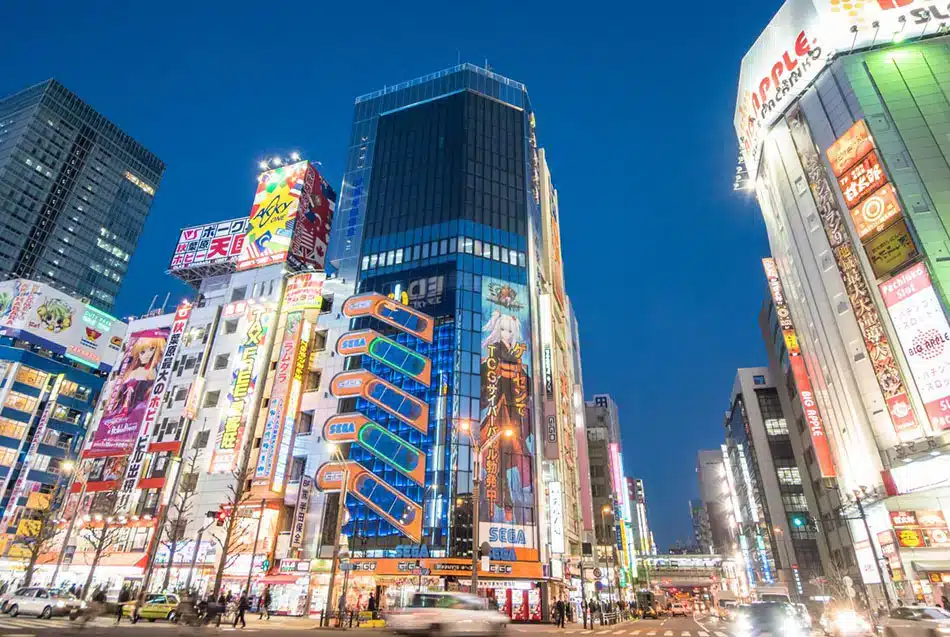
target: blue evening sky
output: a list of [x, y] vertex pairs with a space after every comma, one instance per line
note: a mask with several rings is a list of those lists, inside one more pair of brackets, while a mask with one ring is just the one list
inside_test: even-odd
[[497, 0], [425, 2], [122, 2], [57, 0], [9, 5], [0, 22], [0, 96], [54, 76], [163, 159], [168, 168], [118, 302], [117, 314], [144, 313], [153, 297], [171, 291], [172, 307], [185, 290], [164, 274], [181, 226], [245, 215], [251, 205], [258, 159], [294, 149], [318, 162], [331, 184], [340, 185], [355, 96], [454, 65], [459, 57], [526, 83], [537, 114], [539, 143], [546, 148], [559, 195], [567, 286], [580, 320], [586, 396], [610, 392], [620, 404], [627, 475], [645, 478], [651, 519], [661, 549], [690, 536], [687, 499], [696, 495], [695, 452], [722, 442], [722, 418], [736, 368], [766, 361], [756, 320], [765, 289], [759, 260], [768, 250], [760, 212], [746, 196], [731, 191], [737, 148], [732, 120], [740, 58], [780, 5], [780, 0], [647, 0], [581, 3]]

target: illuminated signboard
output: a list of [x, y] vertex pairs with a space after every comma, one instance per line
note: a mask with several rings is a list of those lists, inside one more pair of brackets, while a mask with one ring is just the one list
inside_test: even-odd
[[342, 313], [349, 318], [356, 318], [364, 316], [372, 316], [403, 331], [416, 336], [429, 343], [433, 340], [434, 321], [431, 317], [416, 310], [375, 292], [352, 296], [343, 303]]
[[126, 171], [124, 177], [139, 188], [148, 195], [153, 196], [155, 195], [155, 188], [130, 172]]
[[236, 261], [242, 250], [249, 223], [247, 218], [240, 218], [181, 229], [182, 230], [169, 267], [171, 272], [197, 267], [231, 263]]
[[838, 183], [846, 204], [849, 209], [854, 207], [869, 194], [883, 186], [887, 181], [878, 155], [872, 151], [854, 166], [849, 169], [838, 178]]
[[950, 546], [950, 534], [945, 516], [941, 510], [925, 510], [911, 511], [901, 510], [888, 512], [897, 540], [897, 544], [903, 548], [945, 548]]
[[564, 520], [563, 517], [563, 496], [561, 483], [557, 481], [553, 481], [548, 484], [549, 496], [549, 507], [551, 542], [551, 551], [555, 554], [561, 554], [565, 552]]
[[340, 372], [330, 382], [330, 393], [336, 398], [355, 396], [360, 396], [414, 427], [424, 434], [428, 433], [429, 413], [429, 406], [423, 401], [410, 395], [393, 385], [364, 370]]
[[426, 458], [423, 451], [403, 440], [359, 413], [350, 413], [333, 416], [327, 420], [324, 426], [324, 437], [329, 441], [337, 443], [348, 443], [357, 442], [364, 448], [420, 485], [425, 485]]
[[313, 479], [309, 476], [305, 475], [300, 477], [295, 509], [291, 525], [290, 549], [298, 549], [303, 545], [304, 533], [306, 526], [306, 518], [309, 511], [310, 502], [313, 485]]
[[247, 324], [244, 339], [237, 351], [235, 367], [232, 372], [231, 390], [228, 396], [229, 405], [220, 424], [210, 470], [212, 472], [230, 472], [236, 465], [247, 421], [253, 408], [254, 400], [260, 379], [259, 360], [266, 360], [267, 356], [262, 350], [266, 344], [274, 313], [253, 303], [249, 308], [246, 320]]
[[254, 480], [255, 484], [269, 484], [274, 477], [275, 462], [282, 432], [284, 418], [287, 412], [287, 401], [292, 379], [294, 375], [298, 344], [301, 340], [304, 321], [302, 312], [294, 312], [286, 315], [284, 332], [278, 353], [276, 368], [274, 372], [272, 388], [260, 446]]
[[892, 273], [919, 254], [905, 221], [901, 220], [890, 226], [865, 244], [865, 249], [873, 271], [878, 278]]
[[260, 175], [257, 190], [249, 217], [249, 227], [236, 267], [241, 270], [264, 266], [285, 261], [290, 250], [295, 221], [299, 210], [301, 197], [305, 187], [305, 180], [310, 164], [305, 160], [266, 171]]
[[836, 477], [836, 472], [825, 428], [798, 342], [791, 315], [784, 294], [776, 265], [772, 258], [764, 258], [763, 265], [783, 333], [783, 337], [788, 351], [790, 364], [803, 409], [805, 420], [808, 425], [815, 455], [823, 478]]
[[929, 420], [936, 431], [950, 429], [950, 353], [950, 326], [933, 286], [926, 265], [918, 263], [879, 286], [884, 302], [924, 405]]
[[311, 309], [318, 310], [322, 307], [322, 291], [325, 278], [325, 274], [309, 273], [301, 273], [293, 276], [288, 279], [284, 295], [282, 310], [286, 312]]
[[849, 211], [860, 239], [864, 241], [869, 239], [876, 235], [896, 219], [900, 218], [902, 211], [893, 186], [886, 184], [865, 199], [858, 205]]
[[347, 489], [347, 495], [356, 498], [406, 536], [417, 543], [422, 537], [422, 508], [404, 495], [356, 462], [349, 461], [344, 465], [340, 463], [326, 463], [317, 470], [316, 484], [321, 490], [328, 491], [341, 490], [345, 478]]
[[296, 269], [307, 269], [324, 270], [330, 230], [337, 197], [334, 190], [320, 175], [314, 166], [308, 163], [303, 184], [299, 207], [294, 224], [292, 242], [287, 259], [289, 264]]
[[891, 422], [896, 432], [904, 439], [917, 438], [922, 433], [911, 407], [901, 372], [894, 358], [886, 332], [854, 247], [847, 232], [841, 231], [845, 221], [826, 170], [812, 140], [809, 126], [800, 108], [795, 107], [787, 116], [793, 141], [802, 165], [828, 241], [852, 309], [863, 338], [869, 359], [874, 362], [873, 369], [886, 404]]
[[348, 333], [341, 336], [337, 343], [337, 353], [343, 356], [352, 356], [365, 354], [391, 368], [428, 386], [431, 381], [431, 360], [385, 337], [373, 330], [362, 330]]
[[311, 336], [312, 325], [304, 319], [303, 327], [294, 364], [293, 374], [290, 384], [290, 388], [286, 401], [285, 415], [283, 421], [283, 430], [279, 438], [277, 450], [277, 461], [271, 488], [275, 492], [282, 492], [287, 475], [287, 469], [291, 455], [295, 433], [295, 425], [298, 415], [303, 384], [303, 379], [308, 367], [310, 352], [309, 348]]
[[0, 282], [0, 335], [12, 336], [45, 348], [95, 369], [109, 371], [117, 364], [127, 329], [127, 324], [96, 308], [71, 297], [45, 284], [22, 279], [13, 279]]
[[835, 176], [840, 177], [845, 171], [853, 166], [862, 158], [868, 155], [874, 148], [873, 141], [864, 120], [859, 120], [843, 135], [830, 146], [826, 154]]
[[183, 301], [177, 308], [160, 363], [156, 369], [155, 379], [151, 386], [136, 440], [124, 472], [117, 499], [116, 510], [120, 512], [129, 512], [136, 503], [135, 493], [138, 493], [138, 482], [142, 469], [150, 438], [162, 404], [171, 388], [171, 376], [175, 360], [182, 345], [181, 341], [186, 329], [192, 309], [190, 302]]
[[[754, 182], [759, 165], [759, 157], [769, 129], [797, 100], [838, 52], [854, 51], [899, 40], [911, 40], [934, 31], [934, 20], [929, 11], [934, 4], [918, 0], [885, 0], [854, 2], [841, 2], [837, 0], [787, 0], [743, 58], [741, 64], [734, 123], [750, 178]], [[852, 152], [860, 151], [860, 144], [853, 144]], [[946, 5], [937, 3], [939, 10], [945, 13]]]
[[[480, 407], [478, 436], [483, 444], [498, 432], [511, 428], [514, 436], [503, 436], [485, 450], [483, 467], [485, 475], [480, 508], [481, 529], [488, 530], [481, 537], [496, 533], [496, 542], [492, 546], [532, 549], [535, 545], [536, 529], [533, 512], [535, 483], [533, 437], [529, 375], [532, 368], [531, 347], [531, 328], [527, 286], [483, 276], [481, 304], [483, 322], [481, 326]], [[523, 510], [527, 518], [518, 520]]]

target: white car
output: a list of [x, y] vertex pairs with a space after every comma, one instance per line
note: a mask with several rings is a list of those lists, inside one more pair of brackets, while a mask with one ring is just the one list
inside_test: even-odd
[[439, 592], [419, 592], [414, 594], [408, 607], [387, 615], [387, 628], [393, 633], [399, 635], [477, 635], [494, 636], [503, 635], [510, 620], [507, 616], [497, 611], [490, 610], [485, 599], [465, 593]]
[[682, 603], [677, 602], [672, 604], [670, 612], [671, 616], [680, 616], [684, 617], [688, 616], [688, 611], [686, 605]]
[[72, 609], [81, 607], [82, 602], [74, 596], [66, 592], [39, 587], [20, 588], [7, 600], [5, 612], [14, 617], [20, 614], [34, 615], [46, 619], [56, 616], [62, 616], [69, 615]]
[[940, 607], [912, 606], [906, 606], [893, 609], [888, 617], [882, 619], [879, 623], [883, 637], [930, 637], [942, 635], [950, 635], [950, 613]]

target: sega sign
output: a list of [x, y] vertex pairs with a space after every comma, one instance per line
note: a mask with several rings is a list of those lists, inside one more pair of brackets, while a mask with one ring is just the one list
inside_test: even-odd
[[327, 430], [328, 435], [339, 435], [356, 433], [356, 426], [354, 422], [350, 421], [350, 422], [333, 423]]
[[355, 441], [360, 430], [366, 425], [372, 422], [360, 413], [347, 413], [333, 416], [327, 419], [324, 426], [324, 436], [328, 441], [340, 443]]
[[479, 537], [486, 539], [491, 550], [500, 549], [510, 558], [512, 554], [516, 554], [518, 560], [528, 560], [537, 559], [537, 549], [536, 528], [532, 526], [482, 521], [479, 527]]

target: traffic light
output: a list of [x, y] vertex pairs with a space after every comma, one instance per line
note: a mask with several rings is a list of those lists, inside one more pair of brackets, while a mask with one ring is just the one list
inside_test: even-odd
[[228, 516], [228, 512], [224, 509], [222, 509], [217, 512], [216, 517], [216, 525], [220, 527], [220, 526], [224, 526]]

